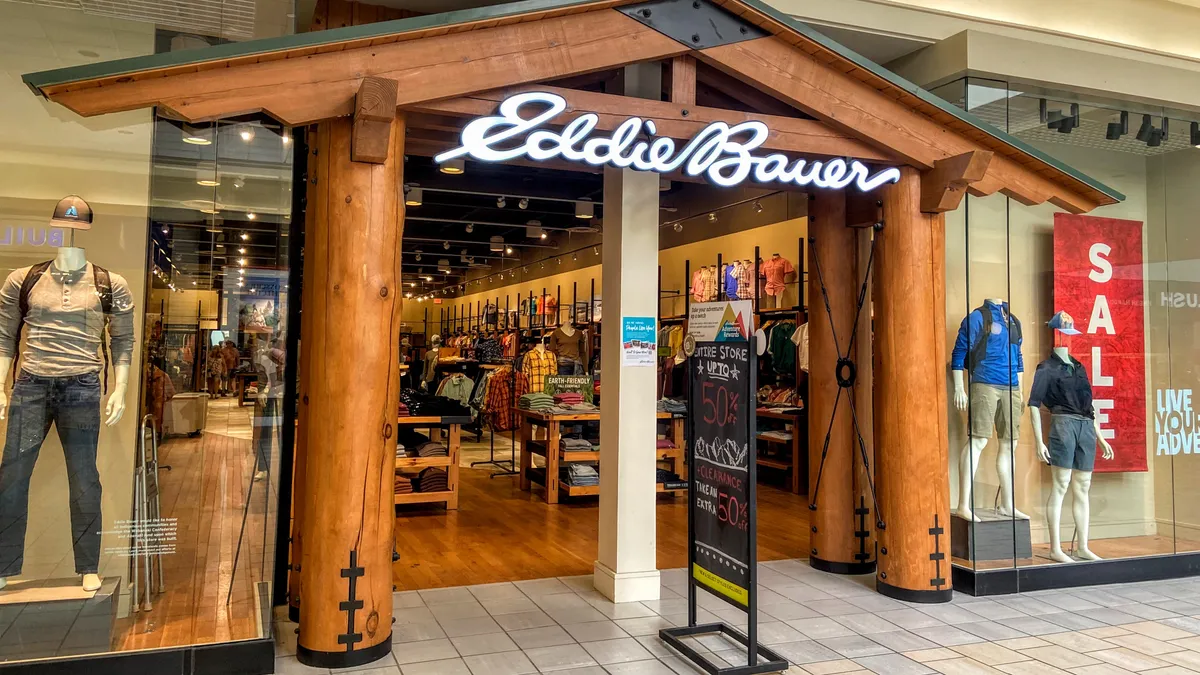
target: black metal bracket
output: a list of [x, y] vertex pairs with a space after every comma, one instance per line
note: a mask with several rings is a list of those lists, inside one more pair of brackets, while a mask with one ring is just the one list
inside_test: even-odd
[[357, 550], [351, 550], [349, 554], [349, 567], [341, 570], [340, 577], [348, 579], [348, 593], [347, 600], [339, 603], [339, 609], [347, 612], [347, 632], [338, 636], [338, 644], [346, 644], [346, 652], [355, 651], [355, 645], [363, 640], [362, 634], [354, 632], [356, 612], [364, 607], [364, 602], [356, 597], [357, 585], [358, 578], [365, 575], [365, 569], [357, 565]]
[[945, 553], [941, 551], [940, 544], [942, 536], [945, 532], [944, 528], [940, 524], [938, 514], [934, 513], [934, 527], [928, 529], [929, 534], [934, 537], [934, 544], [935, 548], [934, 552], [929, 555], [929, 559], [934, 562], [935, 572], [934, 576], [930, 581], [930, 585], [940, 590], [947, 582], [942, 573], [941, 566], [945, 558]]
[[705, 49], [769, 36], [766, 31], [708, 0], [654, 0], [617, 8], [617, 10], [664, 35], [695, 49]]
[[860, 495], [860, 506], [854, 510], [858, 520], [858, 526], [855, 532], [855, 536], [859, 541], [860, 551], [854, 555], [855, 560], [861, 563], [868, 562], [872, 556], [867, 550], [866, 546], [867, 540], [870, 535], [867, 525], [867, 517], [870, 513], [870, 509], [865, 505], [865, 498]]
[[[862, 314], [875, 256], [876, 239], [872, 238], [867, 268], [857, 298], [854, 322], [851, 326], [850, 340], [843, 355], [840, 351], [835, 373], [839, 387], [832, 411], [822, 450], [818, 474], [809, 507], [811, 511], [817, 510], [817, 500], [823, 476], [823, 470], [828, 454], [832, 431], [838, 408], [844, 395], [851, 412], [856, 436], [877, 519], [876, 525], [880, 529], [886, 529], [886, 523], [880, 510], [864, 439], [851, 390], [856, 380], [856, 365], [852, 357], [857, 336], [857, 326]], [[817, 248], [814, 239], [810, 237], [810, 251], [820, 287], [825, 310], [836, 347], [840, 344]]]

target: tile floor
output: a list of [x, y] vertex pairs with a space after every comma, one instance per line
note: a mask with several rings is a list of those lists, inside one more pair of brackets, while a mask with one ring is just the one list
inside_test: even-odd
[[[951, 604], [919, 605], [892, 600], [873, 591], [873, 577], [840, 577], [815, 571], [802, 561], [763, 562], [759, 576], [759, 640], [791, 661], [790, 674], [878, 673], [882, 675], [959, 674], [1035, 675], [1072, 673], [1080, 675], [1200, 673], [1200, 578], [981, 598], [957, 594]], [[352, 670], [363, 675], [514, 675], [556, 673], [563, 675], [690, 675], [702, 673], [670, 650], [657, 636], [659, 628], [686, 624], [686, 575], [682, 569], [663, 571], [660, 600], [614, 605], [593, 590], [590, 577], [571, 577], [397, 593], [392, 657]], [[285, 621], [277, 623], [277, 675], [329, 672], [302, 666], [295, 658], [295, 625]], [[745, 614], [701, 592], [699, 619], [706, 622], [721, 620], [744, 629]], [[744, 660], [745, 653], [721, 636], [701, 636], [693, 644], [717, 663]]]

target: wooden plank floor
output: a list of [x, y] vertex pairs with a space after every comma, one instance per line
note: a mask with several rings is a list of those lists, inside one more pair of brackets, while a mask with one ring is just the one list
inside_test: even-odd
[[[178, 519], [177, 552], [163, 557], [166, 593], [154, 596], [153, 610], [140, 612], [118, 621], [115, 650], [156, 648], [247, 639], [261, 636], [254, 586], [262, 579], [266, 481], [255, 484], [236, 576], [233, 566], [247, 493], [255, 465], [251, 444], [238, 423], [224, 429], [219, 418], [201, 438], [173, 438], [160, 447], [160, 464], [172, 466], [171, 471], [160, 471], [161, 515]], [[219, 401], [211, 405], [218, 408], [227, 402]], [[232, 587], [232, 600], [226, 603]]]
[[[539, 492], [521, 492], [515, 476], [488, 478], [492, 468], [464, 468], [460, 470], [460, 509], [449, 512], [439, 506], [400, 507], [395, 538], [401, 559], [394, 567], [394, 581], [398, 591], [575, 575], [591, 574], [597, 554], [598, 499], [588, 498], [548, 506]], [[809, 545], [807, 497], [760, 483], [758, 507], [758, 553], [760, 561], [807, 557]], [[660, 497], [657, 506], [657, 560], [659, 569], [686, 567], [687, 528], [686, 497]]]

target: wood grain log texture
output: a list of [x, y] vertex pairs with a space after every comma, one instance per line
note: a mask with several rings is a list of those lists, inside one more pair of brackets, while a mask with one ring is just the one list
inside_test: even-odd
[[391, 127], [396, 116], [397, 82], [386, 78], [366, 77], [362, 81], [355, 98], [355, 108], [352, 138], [352, 161], [381, 164], [387, 161], [391, 143]]
[[881, 518], [886, 525], [878, 531], [879, 546], [877, 588], [883, 594], [916, 602], [949, 602], [951, 595], [949, 552], [949, 488], [945, 324], [944, 215], [922, 213], [920, 172], [905, 166], [899, 183], [883, 189], [885, 228], [877, 235], [874, 296], [875, 318], [874, 408], [876, 476]]
[[817, 190], [812, 193], [809, 210], [809, 326], [809, 382], [808, 469], [812, 532], [810, 563], [813, 567], [837, 573], [855, 572], [855, 555], [859, 550], [855, 513], [856, 505], [854, 471], [857, 446], [851, 411], [853, 388], [840, 393], [837, 375], [839, 356], [848, 352], [855, 329], [858, 282], [855, 278], [856, 231], [847, 227], [847, 196], [844, 190]]
[[311, 303], [304, 310], [312, 316], [310, 377], [307, 446], [307, 477], [301, 582], [303, 591], [298, 656], [307, 666], [338, 667], [358, 665], [389, 654], [392, 628], [392, 555], [395, 517], [393, 499], [396, 412], [399, 393], [397, 333], [400, 322], [400, 248], [404, 208], [398, 187], [403, 181], [403, 116], [391, 125], [391, 150], [384, 164], [368, 164], [351, 161], [353, 122], [349, 117], [319, 124], [317, 136], [317, 216], [306, 238], [305, 284], [312, 287]]

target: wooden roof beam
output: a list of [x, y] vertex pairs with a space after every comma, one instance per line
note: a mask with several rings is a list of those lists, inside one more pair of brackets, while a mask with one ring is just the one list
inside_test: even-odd
[[924, 173], [921, 179], [921, 211], [928, 213], [943, 213], [957, 209], [966, 193], [967, 186], [983, 179], [995, 153], [988, 151], [973, 151], [954, 157], [936, 161], [934, 168]]
[[381, 164], [385, 163], [389, 155], [391, 143], [391, 126], [396, 117], [397, 84], [394, 80], [372, 77], [363, 79], [356, 97], [351, 143], [351, 161]]
[[732, 125], [749, 120], [760, 120], [768, 126], [770, 134], [763, 148], [780, 152], [829, 157], [852, 157], [866, 162], [891, 163], [896, 161], [895, 155], [881, 151], [855, 138], [814, 120], [745, 113], [738, 111], [696, 106], [684, 107], [673, 103], [537, 85], [526, 85], [500, 90], [482, 92], [456, 99], [428, 102], [407, 106], [413, 112], [465, 117], [476, 117], [494, 114], [499, 103], [515, 94], [528, 91], [542, 91], [562, 95], [568, 102], [568, 110], [552, 120], [553, 125], [565, 125], [583, 113], [592, 112], [599, 116], [598, 131], [612, 131], [632, 115], [654, 120], [659, 135], [682, 141], [689, 140], [710, 123], [722, 121]]
[[201, 121], [262, 111], [288, 125], [296, 126], [352, 114], [354, 98], [363, 77], [379, 77], [394, 80], [399, 84], [398, 105], [461, 96], [486, 89], [555, 79], [671, 57], [689, 52], [689, 48], [610, 8], [596, 11], [376, 45], [365, 45], [338, 51], [262, 60], [208, 64], [194, 71], [161, 76], [150, 73], [98, 83], [92, 82], [46, 92], [48, 97], [85, 117], [161, 105], [182, 120]]
[[[989, 150], [980, 144], [951, 130], [896, 99], [772, 36], [708, 49], [696, 53], [701, 60], [733, 76], [740, 77], [764, 91], [847, 133], [903, 158], [906, 163], [925, 171], [933, 169], [938, 161], [971, 152]], [[1023, 203], [1034, 204], [1050, 202], [1072, 213], [1085, 213], [1101, 205], [1093, 196], [1068, 189], [1008, 157], [996, 155], [989, 166], [984, 180], [974, 184], [972, 192], [988, 194], [999, 191]]]

